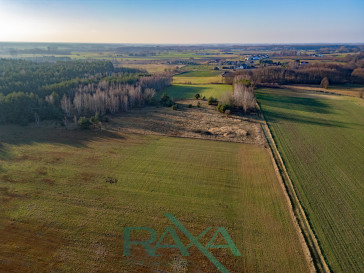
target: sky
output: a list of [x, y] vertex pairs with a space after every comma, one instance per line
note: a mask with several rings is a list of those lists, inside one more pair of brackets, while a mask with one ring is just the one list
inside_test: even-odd
[[15, 42], [66, 42], [99, 43], [199, 44], [208, 43], [322, 43], [364, 43], [364, 0], [306, 0], [302, 1], [292, 0], [129, 0], [0, 0], [0, 41]]

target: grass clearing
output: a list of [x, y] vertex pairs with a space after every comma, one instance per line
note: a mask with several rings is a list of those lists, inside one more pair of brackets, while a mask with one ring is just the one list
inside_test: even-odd
[[192, 71], [179, 74], [173, 77], [173, 83], [176, 84], [204, 84], [223, 83], [223, 79], [221, 76], [222, 73], [220, 71], [208, 70], [206, 71]]
[[171, 97], [176, 99], [183, 98], [193, 98], [196, 93], [199, 93], [202, 97], [204, 96], [207, 98], [211, 96], [215, 97], [220, 98], [221, 94], [225, 92], [232, 92], [232, 85], [216, 84], [196, 85], [178, 84], [174, 84], [170, 86], [161, 91], [160, 93], [166, 93]]
[[361, 99], [331, 95], [317, 95], [313, 93], [297, 92], [286, 89], [262, 89], [257, 92], [258, 100], [292, 180], [299, 198], [304, 208], [330, 267], [335, 272], [363, 272], [364, 268], [362, 247], [364, 243], [364, 237], [362, 231], [362, 224], [364, 220], [364, 210], [363, 203], [364, 190], [363, 186], [364, 172], [362, 165], [364, 161], [364, 105]]
[[194, 77], [211, 77], [223, 74], [219, 71], [212, 70], [208, 70], [206, 71], [193, 71], [187, 72], [180, 74], [179, 74], [174, 77], [189, 77], [187, 78]]
[[224, 83], [224, 79], [220, 76], [215, 76], [211, 77], [173, 77], [173, 84], [197, 84], [199, 85], [204, 84], [202, 85], [211, 84], [222, 84]]
[[[161, 270], [175, 271], [175, 251], [166, 250], [161, 258], [148, 257], [139, 249], [133, 250], [130, 258], [122, 256], [122, 232], [124, 226], [148, 226], [156, 229], [159, 235], [163, 232], [168, 223], [162, 213], [171, 212], [195, 235], [199, 234], [207, 227], [225, 226], [243, 255], [235, 258], [229, 251], [216, 249], [211, 252], [232, 272], [308, 272], [308, 268], [288, 211], [283, 191], [278, 181], [268, 152], [264, 146], [144, 135], [121, 135], [109, 132], [79, 131], [11, 126], [1, 126], [0, 131], [1, 144], [0, 149], [0, 271], [15, 272], [33, 271], [118, 272], [150, 272], [151, 268], [136, 265], [138, 260], [154, 263], [163, 260], [167, 265], [155, 266]], [[189, 257], [177, 257], [181, 261], [188, 261], [188, 271], [213, 272], [217, 269], [192, 246]], [[109, 184], [104, 179], [109, 176], [119, 179], [117, 184]], [[207, 243], [214, 231], [200, 242]]]
[[163, 73], [167, 70], [172, 70], [176, 68], [177, 67], [181, 67], [181, 65], [177, 65], [159, 64], [138, 64], [122, 63], [118, 64], [118, 67], [133, 68], [137, 69], [146, 70], [150, 73]]

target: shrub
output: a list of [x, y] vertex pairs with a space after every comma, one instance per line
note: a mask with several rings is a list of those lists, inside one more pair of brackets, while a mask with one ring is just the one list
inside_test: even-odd
[[217, 105], [218, 102], [217, 98], [215, 98], [211, 96], [211, 97], [208, 98], [208, 105]]
[[190, 104], [189, 103], [188, 108], [192, 108], [192, 104]]
[[171, 110], [177, 110], [178, 109], [178, 105], [177, 104], [173, 104], [171, 108], [173, 109]]
[[194, 95], [195, 99], [200, 99], [201, 97], [202, 96], [198, 93]]
[[165, 93], [164, 93], [161, 98], [160, 101], [161, 105], [167, 107], [171, 107], [174, 103], [172, 99]]
[[197, 104], [197, 107], [201, 107], [201, 105], [199, 101]]
[[97, 112], [94, 116], [90, 117], [90, 121], [92, 124], [97, 123], [101, 120], [100, 116]]
[[231, 110], [232, 107], [230, 106], [232, 105], [219, 103], [217, 107], [216, 108], [217, 111], [221, 113], [225, 113], [226, 110]]
[[80, 117], [78, 121], [78, 123], [80, 127], [80, 128], [85, 129], [91, 128], [90, 127], [92, 124], [91, 120], [89, 119], [91, 118], [81, 117]]
[[115, 184], [119, 181], [117, 180], [119, 179], [111, 177], [107, 177], [106, 180], [106, 182], [111, 184]]

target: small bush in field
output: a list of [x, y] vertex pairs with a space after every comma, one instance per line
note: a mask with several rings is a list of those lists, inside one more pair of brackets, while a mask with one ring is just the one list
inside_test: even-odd
[[225, 113], [226, 110], [231, 110], [231, 105], [227, 104], [225, 104], [219, 103], [217, 107], [216, 108], [217, 111], [221, 113]]
[[217, 105], [218, 102], [217, 98], [215, 98], [211, 96], [211, 97], [208, 98], [208, 105]]
[[164, 93], [161, 98], [160, 101], [161, 105], [167, 107], [171, 107], [174, 103], [172, 99], [165, 93]]

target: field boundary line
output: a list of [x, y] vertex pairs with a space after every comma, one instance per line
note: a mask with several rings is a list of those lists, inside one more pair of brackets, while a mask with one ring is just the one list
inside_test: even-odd
[[330, 272], [330, 270], [321, 251], [319, 244], [313, 231], [297, 195], [282, 158], [278, 150], [268, 125], [259, 104], [257, 102], [257, 109], [262, 120], [261, 127], [269, 146], [273, 163], [278, 175], [285, 194], [289, 203], [290, 211], [297, 229], [303, 249], [306, 254], [306, 257], [308, 261], [312, 272]]

